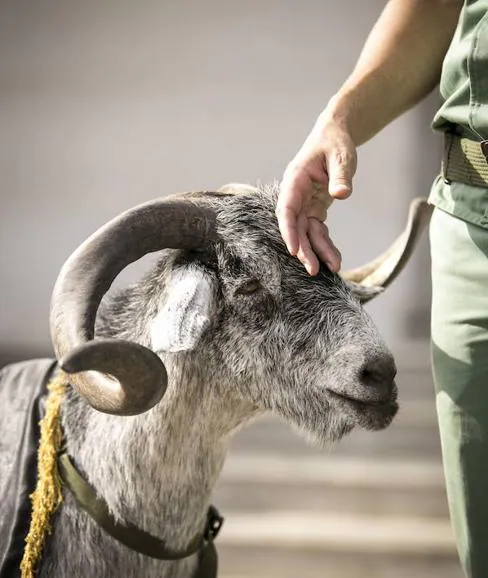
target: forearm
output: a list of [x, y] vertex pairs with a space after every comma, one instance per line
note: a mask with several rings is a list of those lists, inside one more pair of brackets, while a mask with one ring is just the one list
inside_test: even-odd
[[345, 126], [357, 147], [363, 144], [388, 124], [429, 94], [439, 81], [443, 60], [453, 35], [462, 5], [462, 0], [390, 0], [369, 36], [353, 72], [330, 102], [322, 115], [322, 119], [331, 118]]

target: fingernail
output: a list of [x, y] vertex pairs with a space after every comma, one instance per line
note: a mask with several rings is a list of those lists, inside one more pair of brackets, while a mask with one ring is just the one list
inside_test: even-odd
[[308, 272], [310, 276], [314, 276], [317, 275], [318, 271], [318, 268], [315, 266], [310, 265], [308, 269]]

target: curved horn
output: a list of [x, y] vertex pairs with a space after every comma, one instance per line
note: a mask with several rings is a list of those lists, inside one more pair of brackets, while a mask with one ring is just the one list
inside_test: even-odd
[[197, 203], [195, 198], [170, 197], [149, 202], [126, 211], [103, 226], [86, 240], [68, 259], [62, 268], [54, 287], [51, 302], [50, 324], [54, 350], [63, 370], [71, 374], [70, 381], [95, 409], [103, 412], [121, 415], [134, 415], [148, 410], [160, 400], [166, 389], [167, 377], [165, 368], [159, 357], [149, 349], [135, 343], [113, 339], [94, 340], [95, 319], [100, 302], [116, 277], [126, 266], [147, 254], [165, 248], [177, 248], [196, 249], [216, 238], [215, 215], [210, 208]]
[[418, 241], [432, 214], [433, 206], [429, 205], [426, 198], [416, 198], [411, 202], [406, 227], [402, 234], [398, 237], [388, 250], [372, 261], [358, 268], [349, 271], [341, 272], [341, 276], [346, 280], [355, 282], [368, 287], [381, 287], [386, 288], [401, 272], [409, 260]]

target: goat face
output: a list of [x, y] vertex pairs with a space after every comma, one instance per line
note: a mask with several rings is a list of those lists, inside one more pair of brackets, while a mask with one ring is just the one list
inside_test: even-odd
[[[298, 261], [287, 253], [274, 216], [277, 188], [262, 190], [231, 186], [218, 193], [193, 193], [160, 199], [131, 209], [106, 224], [82, 244], [64, 264], [54, 288], [51, 309], [51, 328], [54, 348], [62, 368], [70, 374], [70, 382], [95, 409], [119, 415], [142, 413], [157, 404], [166, 390], [167, 373], [162, 360], [176, 359], [173, 354], [184, 352], [190, 367], [200, 375], [210, 369], [215, 383], [259, 410], [275, 412], [322, 442], [337, 439], [357, 425], [376, 430], [389, 424], [396, 411], [395, 362], [361, 305], [394, 279], [407, 261], [432, 211], [423, 200], [413, 201], [406, 230], [382, 258], [339, 277], [322, 266], [318, 275], [310, 278]], [[149, 252], [170, 248], [161, 265], [142, 281], [124, 309], [116, 329], [94, 340], [94, 324], [100, 301], [121, 269]]]
[[298, 261], [287, 252], [279, 232], [274, 214], [274, 190], [215, 200], [220, 243], [197, 251], [180, 251], [172, 259], [170, 278], [158, 312], [151, 325], [152, 348], [160, 353], [199, 350], [204, 354], [198, 357], [216, 360], [221, 370], [218, 380], [234, 394], [252, 403], [255, 407], [276, 413], [298, 427], [320, 443], [336, 440], [357, 425], [371, 429], [387, 427], [397, 410], [394, 361], [373, 323], [362, 307], [360, 297], [374, 292], [346, 282], [323, 265], [316, 277], [310, 277]]

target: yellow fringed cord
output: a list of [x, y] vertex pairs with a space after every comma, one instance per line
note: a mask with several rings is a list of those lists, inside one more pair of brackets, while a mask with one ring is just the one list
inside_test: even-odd
[[62, 493], [57, 464], [57, 456], [62, 440], [62, 434], [60, 416], [61, 402], [66, 391], [67, 376], [61, 371], [48, 385], [49, 394], [47, 398], [45, 415], [40, 423], [40, 439], [38, 451], [38, 476], [35, 490], [31, 495], [32, 509], [31, 520], [28, 534], [26, 538], [23, 558], [20, 566], [22, 578], [34, 578], [37, 565], [41, 557], [46, 535], [51, 533], [51, 518], [62, 501]]

